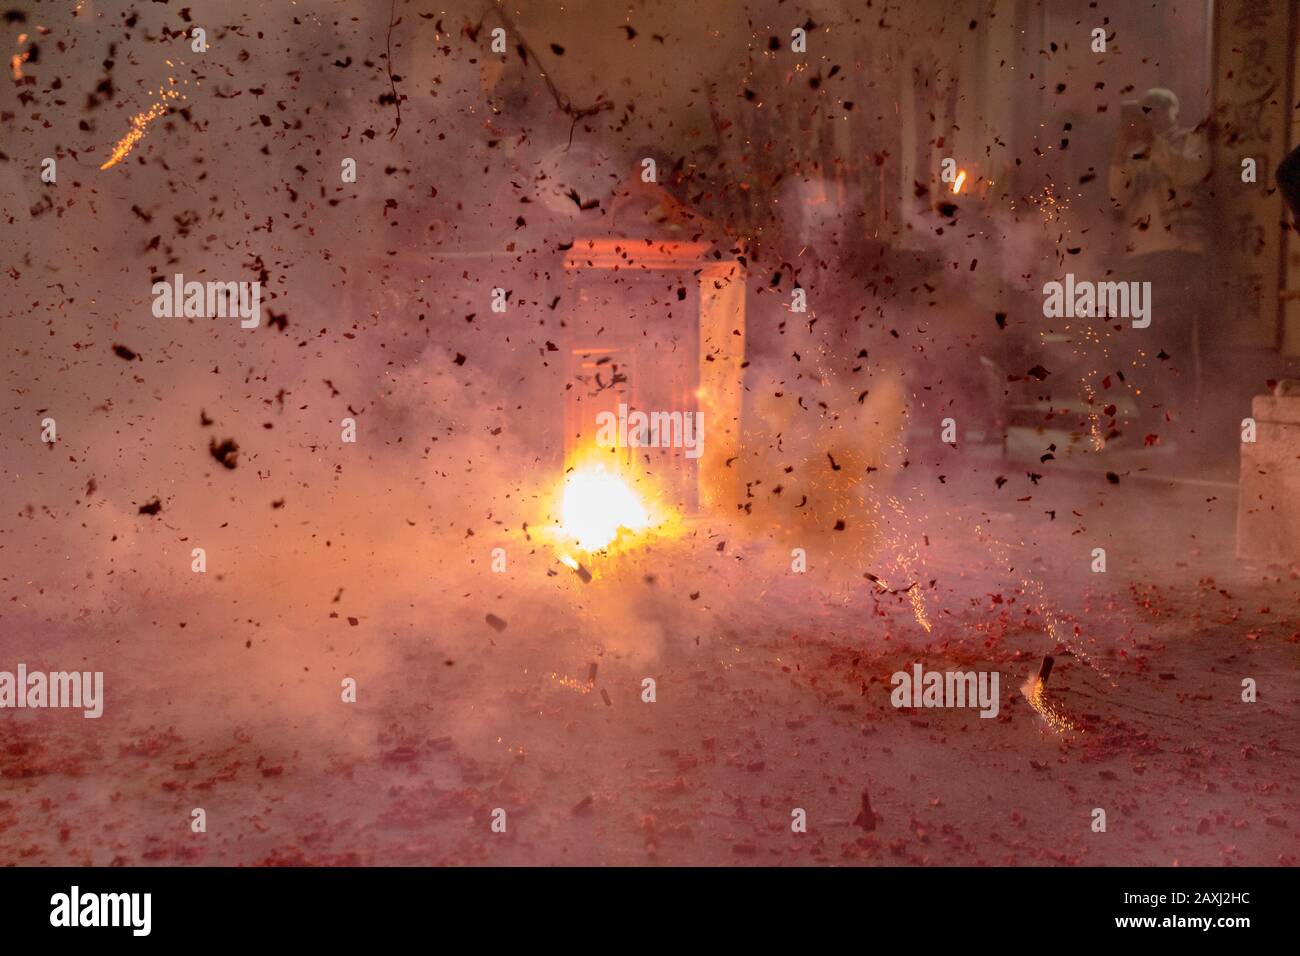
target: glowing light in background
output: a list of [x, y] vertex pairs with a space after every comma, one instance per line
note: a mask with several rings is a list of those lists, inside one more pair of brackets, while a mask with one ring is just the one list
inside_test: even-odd
[[[11, 59], [11, 66], [14, 80], [18, 82], [25, 78], [22, 68], [22, 64], [27, 61], [30, 55], [30, 51], [22, 51], [24, 52], [14, 54]], [[26, 42], [28, 36], [25, 32], [18, 36], [17, 41], [20, 45]]]

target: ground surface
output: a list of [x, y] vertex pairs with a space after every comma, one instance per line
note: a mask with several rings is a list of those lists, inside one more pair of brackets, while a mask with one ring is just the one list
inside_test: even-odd
[[[908, 594], [890, 594], [866, 581], [849, 593], [817, 588], [812, 575], [770, 574], [717, 533], [664, 544], [584, 585], [533, 544], [521, 541], [509, 573], [448, 594], [419, 566], [439, 553], [437, 542], [400, 554], [375, 551], [360, 584], [338, 591], [333, 572], [284, 573], [264, 583], [277, 599], [252, 611], [220, 592], [106, 608], [54, 629], [10, 603], [8, 645], [30, 667], [86, 657], [109, 673], [105, 717], [93, 722], [64, 712], [8, 712], [0, 727], [0, 861], [22, 864], [1114, 864], [1295, 864], [1300, 861], [1299, 583], [1291, 570], [1241, 567], [1232, 557], [1232, 489], [1079, 478], [1054, 486], [1089, 502], [1087, 522], [1046, 499], [974, 501], [919, 519], [932, 545], [918, 537], [926, 635]], [[1001, 706], [996, 720], [958, 709], [896, 710], [889, 702], [889, 676], [919, 661], [928, 669], [998, 670]], [[1057, 658], [1048, 699], [1073, 729], [1052, 730], [1017, 689], [1050, 652]], [[1088, 572], [1092, 546], [1108, 549], [1107, 574]], [[358, 679], [357, 703], [339, 702], [340, 679]], [[1258, 682], [1258, 703], [1241, 702], [1242, 678]], [[807, 811], [808, 833], [791, 833], [792, 809]], [[206, 810], [207, 833], [191, 833], [191, 810]], [[656, 679], [656, 703], [641, 702], [641, 680]], [[506, 810], [507, 832], [490, 832], [493, 809]], [[1106, 809], [1106, 833], [1091, 831], [1093, 808]], [[483, 617], [494, 609], [507, 624], [498, 632]]]

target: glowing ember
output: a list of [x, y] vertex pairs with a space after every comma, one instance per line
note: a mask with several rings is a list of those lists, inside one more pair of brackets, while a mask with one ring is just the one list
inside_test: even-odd
[[918, 623], [926, 633], [930, 633], [932, 629], [926, 610], [923, 596], [919, 587], [916, 587], [909, 591], [909, 599], [913, 609], [914, 616]]
[[618, 475], [598, 464], [573, 471], [566, 477], [561, 508], [562, 531], [581, 548], [589, 552], [603, 549], [612, 543], [622, 529], [635, 532], [650, 527], [650, 519], [646, 509], [630, 486]]
[[169, 85], [158, 92], [160, 98], [147, 110], [132, 117], [131, 128], [123, 138], [118, 142], [109, 158], [99, 169], [105, 170], [115, 165], [125, 158], [143, 137], [149, 125], [168, 111], [171, 101], [183, 98], [183, 93], [173, 88], [176, 83], [175, 78], [169, 78]]
[[565, 675], [561, 675], [556, 672], [551, 672], [550, 679], [560, 686], [583, 695], [590, 693], [593, 688], [589, 683], [583, 682]]
[[953, 181], [952, 191], [954, 195], [960, 194], [967, 178], [967, 174], [965, 170], [959, 170], [958, 174], [954, 182]]
[[1048, 727], [1059, 734], [1078, 729], [1077, 725], [1057, 706], [1046, 698], [1045, 682], [1040, 676], [1033, 676], [1020, 689], [1027, 702], [1043, 719]]
[[[920, 575], [914, 571], [921, 564], [919, 552], [914, 538], [905, 543], [901, 537], [895, 537], [892, 542], [898, 552], [894, 563], [904, 578], [912, 578], [913, 584], [902, 590], [906, 592], [915, 618], [919, 626], [928, 634], [932, 629], [919, 580]], [[911, 521], [898, 498], [889, 495], [887, 503], [904, 525], [910, 527]]]
[[[23, 51], [12, 56], [11, 61], [11, 67], [14, 81], [19, 81], [25, 78], [22, 68], [22, 64], [28, 60], [30, 56], [30, 51]], [[26, 43], [27, 38], [27, 34], [23, 33], [18, 36], [18, 44]]]

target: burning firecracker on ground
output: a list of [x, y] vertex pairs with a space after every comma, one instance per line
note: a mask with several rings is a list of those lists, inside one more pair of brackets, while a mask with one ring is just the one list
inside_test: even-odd
[[[418, 867], [995, 867], [1011, 882], [1027, 867], [1219, 867], [1193, 889], [1239, 891], [1230, 872], [1300, 864], [1300, 231], [1300, 2], [1134, 3], [1105, 0], [597, 2], [353, 2], [118, 4], [17, 2], [4, 16], [10, 67], [0, 110], [6, 348], [0, 534], [0, 863], [87, 869], [49, 915], [55, 928], [101, 917], [99, 868]], [[1089, 916], [1107, 920], [1130, 912], [1094, 887]], [[1006, 893], [1036, 902], [1055, 882], [1025, 876]]]

